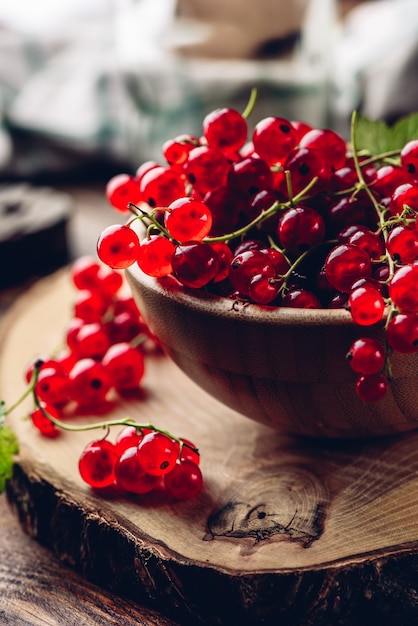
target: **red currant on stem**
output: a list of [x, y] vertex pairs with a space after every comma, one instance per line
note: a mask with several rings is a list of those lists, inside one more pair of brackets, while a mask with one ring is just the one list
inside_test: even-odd
[[201, 471], [198, 465], [191, 461], [192, 460], [178, 460], [171, 472], [165, 475], [163, 479], [165, 488], [168, 494], [174, 498], [181, 500], [189, 499], [198, 495], [202, 489], [203, 479]]
[[388, 381], [382, 374], [376, 373], [375, 374], [365, 375], [360, 375], [356, 384], [356, 390], [360, 398], [367, 402], [377, 402], [385, 396], [388, 388]]
[[150, 432], [140, 442], [137, 449], [138, 461], [143, 470], [149, 474], [156, 476], [161, 476], [171, 471], [174, 467], [179, 456], [180, 446], [179, 442], [170, 438], [168, 435], [160, 432]]
[[133, 264], [136, 260], [138, 255], [140, 244], [138, 236], [128, 225], [111, 225], [104, 229], [99, 238], [97, 244], [97, 253], [101, 261], [113, 269], [125, 269]]
[[100, 439], [92, 442], [87, 445], [80, 456], [78, 465], [80, 474], [82, 478], [86, 483], [95, 488], [100, 488], [109, 487], [115, 483], [115, 466], [118, 459], [117, 453], [114, 445], [106, 439]]
[[128, 203], [130, 202], [139, 203], [141, 198], [139, 185], [137, 180], [134, 176], [124, 173], [112, 177], [108, 182], [105, 191], [109, 203], [117, 210], [121, 212], [129, 212]]
[[221, 108], [213, 111], [206, 115], [203, 121], [203, 134], [209, 146], [216, 148], [227, 154], [233, 153], [239, 151], [246, 141], [248, 129], [246, 120], [243, 115], [234, 109], [226, 108]]
[[[107, 437], [92, 440], [83, 450], [80, 456], [78, 465], [81, 478], [93, 488], [100, 489], [116, 485], [126, 492], [142, 495], [162, 486], [170, 497], [183, 500], [194, 497], [200, 492], [203, 486], [203, 478], [199, 466], [200, 460], [199, 453], [194, 443], [184, 438], [178, 438], [149, 424], [141, 425], [127, 419], [118, 419], [79, 426], [63, 422], [54, 406], [42, 402], [37, 393], [38, 376], [42, 368], [42, 362], [37, 360], [32, 369], [31, 382], [26, 393], [32, 392], [36, 409], [30, 414], [34, 424], [44, 436], [52, 438], [58, 435], [60, 430], [76, 432], [97, 429], [107, 429], [119, 425], [123, 427], [113, 444]], [[168, 482], [161, 482], [163, 477]]]
[[212, 226], [212, 217], [210, 209], [201, 201], [188, 197], [178, 199], [170, 204], [164, 214], [164, 224], [172, 238], [180, 242], [186, 242], [192, 240], [196, 241], [201, 240], [209, 234]]
[[382, 344], [373, 338], [365, 337], [357, 340], [353, 343], [347, 355], [351, 368], [357, 373], [365, 375], [377, 374], [383, 369], [385, 362], [385, 350]]
[[134, 445], [125, 449], [118, 458], [115, 464], [115, 483], [126, 492], [137, 494], [145, 494], [154, 490], [160, 483], [160, 476], [153, 475], [144, 471], [138, 460], [138, 446]]

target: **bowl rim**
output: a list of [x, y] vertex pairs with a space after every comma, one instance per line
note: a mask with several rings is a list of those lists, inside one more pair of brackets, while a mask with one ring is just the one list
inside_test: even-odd
[[[192, 311], [216, 317], [227, 319], [238, 319], [267, 326], [290, 326], [301, 325], [306, 327], [323, 326], [338, 326], [352, 328], [356, 326], [353, 321], [349, 311], [345, 309], [309, 309], [273, 306], [255, 304], [232, 299], [225, 296], [214, 294], [203, 289], [194, 289], [186, 287], [171, 275], [160, 278], [154, 278], [144, 273], [136, 263], [125, 270], [129, 284], [132, 286], [132, 281], [138, 283], [142, 288], [151, 292], [156, 295]], [[364, 327], [366, 333], [367, 327]]]

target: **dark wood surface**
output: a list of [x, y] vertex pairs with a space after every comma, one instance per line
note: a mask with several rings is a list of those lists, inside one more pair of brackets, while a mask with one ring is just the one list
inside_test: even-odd
[[[5, 626], [108, 626], [173, 626], [173, 622], [157, 613], [87, 582], [85, 578], [66, 565], [50, 550], [41, 545], [27, 534], [20, 523], [16, 512], [9, 502], [5, 494], [0, 494], [0, 623]], [[110, 223], [123, 221], [123, 215], [119, 216], [106, 204], [101, 183], [72, 187], [63, 187], [63, 191], [69, 193], [75, 202], [68, 228], [68, 244], [73, 258], [86, 254], [95, 254], [96, 239], [101, 229]], [[0, 291], [0, 321], [16, 300], [38, 280], [32, 276], [29, 280]]]
[[35, 541], [22, 530], [15, 513], [6, 500], [6, 496], [2, 493], [0, 501], [0, 623], [4, 626], [105, 626], [109, 625], [122, 626], [174, 626], [173, 622], [133, 602], [110, 593], [90, 583], [61, 562], [52, 552]]

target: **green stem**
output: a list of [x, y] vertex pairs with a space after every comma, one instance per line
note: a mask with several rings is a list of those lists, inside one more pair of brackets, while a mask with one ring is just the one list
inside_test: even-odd
[[254, 109], [258, 94], [257, 88], [253, 88], [251, 91], [249, 99], [244, 111], [241, 115], [245, 118], [243, 119], [248, 119]]
[[35, 364], [31, 376], [30, 380], [27, 387], [24, 392], [17, 401], [5, 410], [4, 415], [7, 416], [11, 414], [25, 399], [35, 392], [35, 387], [39, 372], [40, 366], [41, 366], [41, 362]]
[[174, 241], [171, 235], [167, 229], [155, 218], [155, 211], [148, 212], [142, 209], [133, 203], [129, 203], [128, 206], [130, 210], [136, 217], [136, 218], [141, 220], [145, 226], [149, 227], [150, 225], [147, 220], [156, 228], [166, 237], [172, 241]]
[[226, 242], [246, 234], [250, 230], [267, 219], [272, 216], [280, 210], [284, 210], [291, 207], [300, 200], [304, 199], [309, 191], [316, 183], [319, 178], [315, 177], [310, 182], [305, 188], [290, 200], [283, 203], [277, 201], [269, 208], [260, 212], [260, 214], [250, 222], [239, 229], [225, 235], [221, 235], [213, 237], [209, 237], [204, 240], [207, 242]]
[[[397, 149], [384, 152], [377, 155], [370, 156], [370, 157], [361, 161], [361, 167], [367, 166], [376, 162], [383, 161], [389, 159], [392, 157], [399, 156], [401, 150]], [[357, 157], [361, 155], [360, 151], [357, 152]], [[353, 151], [354, 153], [354, 148]]]
[[139, 430], [148, 429], [165, 435], [180, 444], [180, 451], [184, 444], [197, 452], [198, 450], [184, 442], [178, 437], [166, 430], [157, 427], [150, 423], [139, 423], [128, 417], [108, 420], [80, 425], [72, 425], [65, 422], [54, 417], [45, 409], [38, 396], [36, 390], [36, 383], [42, 363], [39, 363], [35, 365], [31, 381], [24, 395], [19, 401], [20, 402], [30, 393], [32, 393], [35, 405], [49, 421], [61, 430], [73, 432], [80, 432], [94, 430], [107, 430], [113, 426], [133, 426]]

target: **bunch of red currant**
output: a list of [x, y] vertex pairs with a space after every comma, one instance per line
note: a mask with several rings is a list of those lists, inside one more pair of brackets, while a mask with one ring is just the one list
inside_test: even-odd
[[[221, 108], [204, 117], [201, 137], [182, 135], [168, 141], [162, 147], [162, 164], [147, 161], [133, 174], [120, 174], [109, 180], [106, 191], [108, 200], [116, 210], [135, 214], [125, 225], [111, 225], [101, 233], [97, 246], [98, 255], [104, 263], [113, 268], [124, 269], [136, 262], [144, 273], [157, 278], [170, 274], [186, 287], [207, 290], [222, 296], [268, 306], [314, 308], [345, 308], [350, 311], [354, 323], [364, 327], [383, 323], [386, 330], [384, 344], [367, 338], [356, 341], [347, 353], [352, 369], [358, 373], [357, 392], [364, 401], [377, 401], [385, 395], [390, 375], [389, 357], [392, 350], [405, 353], [418, 351], [418, 138], [407, 142], [401, 148], [374, 155], [357, 149], [354, 113], [350, 143], [332, 129], [320, 129], [278, 117], [269, 117], [259, 120], [249, 138], [247, 119], [250, 109], [242, 114], [229, 108]], [[146, 227], [146, 235], [140, 240], [131, 224], [139, 218]]]
[[79, 472], [84, 481], [95, 488], [105, 488], [115, 485], [124, 492], [142, 495], [158, 489], [163, 489], [169, 497], [183, 500], [195, 497], [202, 490], [203, 478], [199, 465], [200, 461], [199, 453], [193, 443], [184, 439], [178, 439], [167, 433], [148, 427], [131, 424], [124, 427], [119, 433], [114, 443], [106, 438], [93, 441], [84, 448], [79, 460]]
[[203, 480], [199, 465], [200, 457], [196, 446], [188, 440], [176, 437], [149, 424], [141, 425], [130, 419], [118, 419], [79, 426], [68, 421], [69, 417], [86, 413], [101, 414], [109, 412], [121, 397], [139, 392], [145, 371], [145, 358], [150, 352], [161, 351], [158, 341], [149, 331], [131, 295], [125, 293], [122, 273], [100, 264], [92, 257], [82, 257], [72, 265], [71, 278], [77, 294], [74, 304], [73, 315], [65, 334], [65, 347], [53, 357], [37, 358], [26, 369], [25, 378], [34, 397], [35, 406], [30, 415], [33, 424], [43, 436], [53, 438], [59, 435], [62, 430], [73, 431], [104, 429], [108, 431], [111, 426], [124, 426], [112, 443], [108, 436], [92, 441], [83, 451], [79, 460], [79, 472], [84, 481], [94, 488], [104, 488], [114, 485], [123, 491], [136, 494], [144, 494], [162, 487], [169, 497], [187, 499], [196, 496], [202, 488]]

